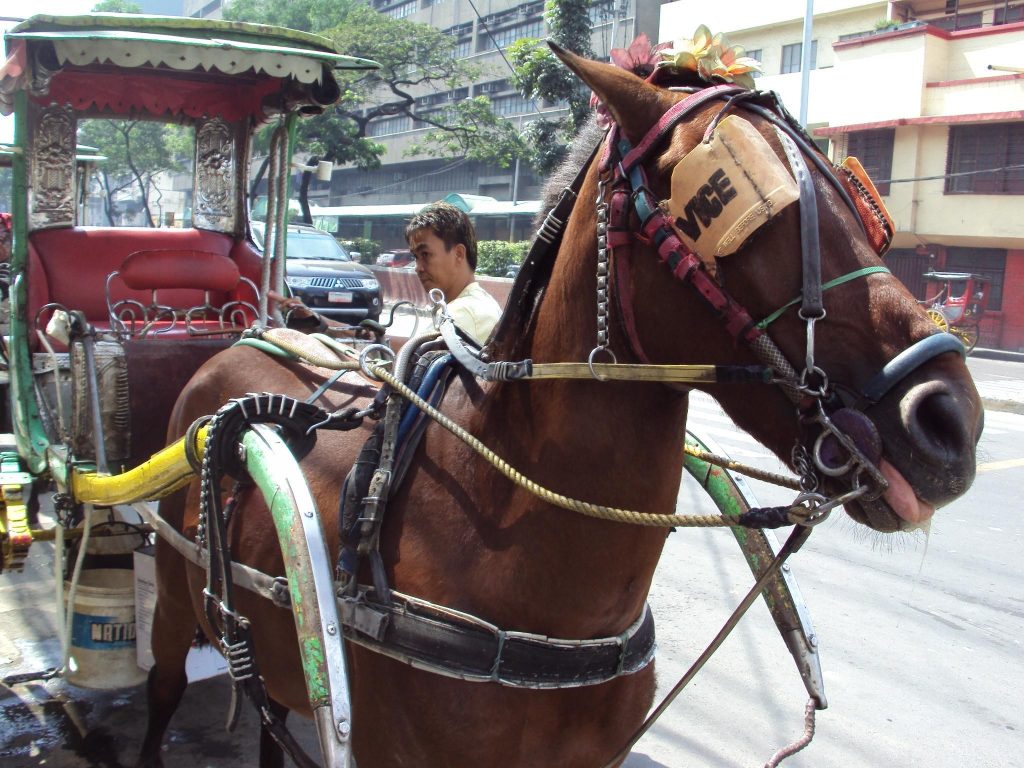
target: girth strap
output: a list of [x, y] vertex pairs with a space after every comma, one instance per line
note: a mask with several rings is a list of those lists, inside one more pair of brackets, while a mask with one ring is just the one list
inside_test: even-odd
[[357, 598], [343, 598], [340, 607], [347, 640], [417, 667], [449, 677], [476, 682], [494, 682], [511, 687], [534, 688], [565, 688], [597, 684], [644, 669], [654, 657], [655, 635], [653, 616], [646, 604], [639, 618], [620, 635], [588, 640], [559, 639], [537, 634], [504, 630], [470, 615], [391, 591], [392, 604], [386, 606], [367, 599], [365, 593]]

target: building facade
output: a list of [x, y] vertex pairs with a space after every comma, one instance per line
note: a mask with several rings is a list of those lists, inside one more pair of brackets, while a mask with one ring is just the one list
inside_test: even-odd
[[[560, 105], [539, 103], [523, 97], [514, 87], [514, 77], [503, 50], [521, 38], [543, 38], [549, 35], [543, 17], [545, 0], [369, 0], [382, 13], [430, 25], [455, 38], [456, 56], [481, 68], [484, 74], [476, 82], [453, 90], [417, 94], [417, 110], [439, 109], [456, 100], [486, 95], [494, 111], [521, 128], [536, 118], [556, 118], [564, 113]], [[429, 202], [452, 193], [485, 196], [510, 202], [538, 199], [542, 182], [524, 163], [503, 169], [468, 160], [405, 156], [409, 146], [421, 140], [429, 128], [416, 125], [409, 117], [401, 116], [371, 122], [368, 133], [387, 148], [380, 168], [369, 172], [351, 168], [337, 170], [329, 184], [311, 185], [310, 200], [322, 206], [393, 205]], [[597, 57], [607, 59], [610, 48], [627, 46], [642, 31], [655, 39], [661, 0], [598, 0], [591, 4], [592, 44]]]
[[[886, 261], [920, 300], [937, 290], [921, 277], [926, 271], [972, 272], [991, 281], [989, 306], [981, 327], [981, 345], [1016, 351], [1024, 350], [1024, 98], [1024, 3], [929, 0], [866, 3], [819, 0], [814, 6], [812, 62], [808, 100], [808, 128], [836, 161], [855, 154], [877, 182], [897, 226], [895, 241]], [[688, 33], [701, 21], [752, 51], [765, 65], [758, 87], [779, 92], [790, 110], [798, 114], [801, 96], [800, 56], [805, 0], [781, 0], [744, 15], [746, 26], [738, 29], [725, 12], [715, 19], [703, 3], [683, 0], [663, 6], [661, 40]]]

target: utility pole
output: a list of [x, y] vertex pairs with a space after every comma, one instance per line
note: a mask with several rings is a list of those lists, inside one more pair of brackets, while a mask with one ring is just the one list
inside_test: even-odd
[[808, 118], [809, 86], [811, 63], [813, 28], [813, 0], [807, 0], [804, 21], [801, 55], [801, 94], [799, 120], [802, 126], [806, 129]]

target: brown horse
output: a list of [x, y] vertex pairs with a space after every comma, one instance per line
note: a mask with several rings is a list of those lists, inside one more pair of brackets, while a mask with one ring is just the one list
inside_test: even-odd
[[[380, 543], [387, 576], [395, 590], [486, 619], [499, 627], [562, 638], [608, 637], [622, 632], [641, 615], [665, 538], [664, 530], [596, 520], [550, 506], [508, 482], [450, 434], [432, 423], [417, 449], [406, 479], [390, 500]], [[644, 718], [655, 690], [653, 666], [594, 686], [537, 691], [456, 680], [418, 669], [350, 644], [354, 753], [359, 766], [601, 766], [615, 755]], [[442, 410], [532, 479], [563, 494], [618, 507], [672, 513], [681, 476], [687, 397], [679, 388], [647, 383], [576, 381], [481, 383], [464, 374], [452, 380]], [[877, 403], [863, 407], [882, 441], [881, 468], [890, 488], [878, 501], [845, 505], [854, 519], [882, 532], [912, 527], [971, 485], [983, 410], [961, 355], [944, 351], [906, 372]], [[493, 360], [585, 361], [596, 339], [596, 212], [599, 168], [592, 162], [542, 292], [508, 310], [490, 349]], [[825, 294], [826, 317], [817, 323], [815, 362], [835, 388], [858, 392], [895, 356], [934, 332], [933, 325], [898, 279], [878, 271], [834, 288]], [[629, 250], [635, 334], [653, 363], [751, 364], [755, 359], [688, 288], [673, 280], [651, 246], [637, 239]], [[153, 637], [156, 664], [149, 681], [150, 725], [139, 763], [157, 766], [161, 737], [185, 687], [183, 661], [198, 624], [212, 637], [200, 603], [204, 575], [161, 541], [157, 550], [159, 592]], [[765, 316], [801, 293], [799, 206], [791, 204], [733, 255], [718, 260], [716, 281], [755, 318]], [[325, 372], [237, 347], [217, 356], [196, 375], [178, 400], [169, 436], [180, 437], [192, 421], [247, 391], [277, 391], [303, 399], [325, 379]], [[309, 714], [292, 616], [239, 589], [238, 611], [252, 620], [257, 658], [276, 708]], [[656, 87], [623, 70], [563, 54], [567, 63], [601, 98], [624, 137], [635, 146], [685, 94]], [[782, 387], [753, 383], [707, 387], [734, 420], [787, 461], [795, 441], [807, 438]], [[852, 213], [820, 171], [811, 169], [820, 222], [822, 281], [880, 264]], [[322, 515], [332, 557], [338, 553], [338, 490], [368, 430], [325, 434], [301, 464]], [[273, 575], [285, 572], [266, 507], [252, 494], [243, 494], [229, 534], [235, 558]], [[644, 162], [651, 192], [661, 200], [669, 199], [671, 170], [696, 146], [723, 103], [711, 100], [669, 131]], [[771, 327], [771, 336], [790, 361], [805, 360], [806, 326], [793, 307]], [[162, 506], [163, 513], [188, 536], [196, 530], [198, 489], [194, 486]], [[368, 397], [366, 386], [336, 386], [324, 399], [334, 408]], [[734, 112], [750, 121], [783, 158], [779, 137], [765, 118], [737, 105]], [[609, 345], [624, 359], [634, 360], [627, 335], [613, 322]]]

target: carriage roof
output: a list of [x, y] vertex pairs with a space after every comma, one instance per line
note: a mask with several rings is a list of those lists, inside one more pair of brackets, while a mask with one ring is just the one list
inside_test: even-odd
[[[292, 79], [307, 93], [297, 101], [322, 105], [329, 102], [315, 94], [338, 94], [332, 71], [370, 69], [379, 66], [371, 60], [339, 54], [328, 38], [284, 28], [243, 22], [121, 14], [90, 14], [78, 16], [37, 15], [21, 23], [6, 34], [7, 59], [0, 69], [0, 114], [12, 112], [15, 92], [25, 90], [37, 94], [46, 92], [79, 108], [94, 107], [118, 112], [147, 111], [154, 115], [183, 113], [194, 117], [198, 107], [185, 108], [160, 95], [160, 85], [151, 84], [145, 97], [109, 81], [106, 95], [94, 78], [108, 73], [121, 78], [139, 73], [148, 79], [165, 77], [179, 89], [183, 81], [200, 73], [207, 93], [219, 82], [244, 89], [247, 77], [253, 93], [266, 97], [270, 84]], [[203, 113], [215, 113], [222, 99], [204, 99]], [[74, 73], [87, 67], [91, 75], [88, 81], [74, 79]]]

